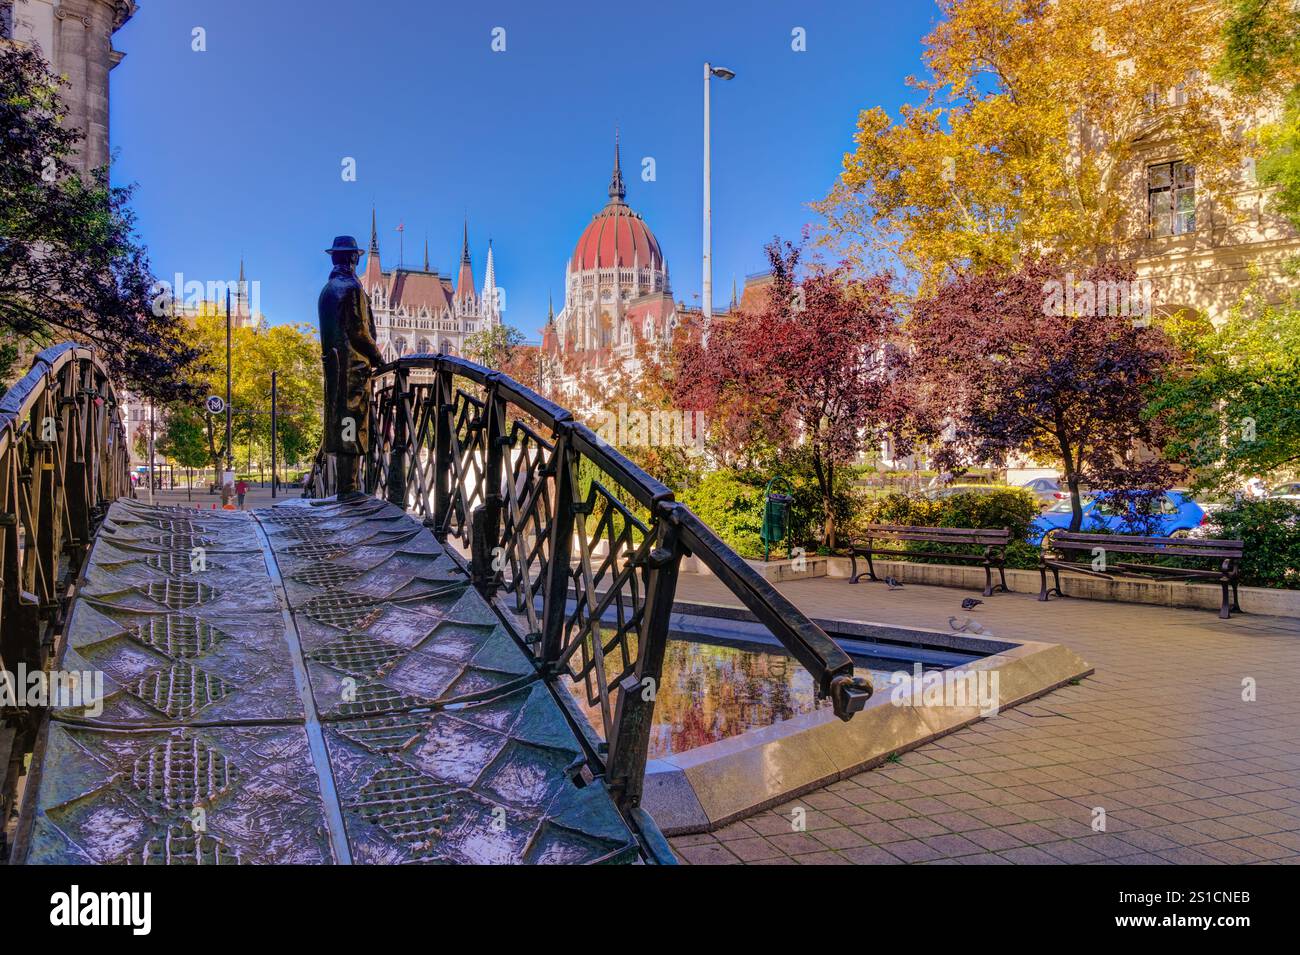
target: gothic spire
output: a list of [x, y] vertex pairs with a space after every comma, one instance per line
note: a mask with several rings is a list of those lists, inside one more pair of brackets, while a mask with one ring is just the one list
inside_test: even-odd
[[376, 214], [374, 205], [372, 203], [372, 226], [369, 250], [370, 255], [378, 256], [379, 250], [377, 234]]
[[464, 226], [462, 254], [455, 291], [455, 298], [459, 301], [469, 301], [474, 299], [476, 294], [474, 286], [474, 281], [471, 260], [468, 243], [467, 215]]
[[481, 299], [485, 304], [487, 311], [491, 314], [496, 314], [497, 306], [496, 280], [492, 240], [489, 239], [485, 268], [485, 279]]
[[608, 194], [611, 200], [621, 203], [625, 200], [626, 192], [621, 167], [619, 140], [619, 133], [616, 126], [614, 167], [610, 183]]
[[424, 266], [423, 271], [427, 273], [430, 271], [430, 267], [427, 232], [424, 239]]

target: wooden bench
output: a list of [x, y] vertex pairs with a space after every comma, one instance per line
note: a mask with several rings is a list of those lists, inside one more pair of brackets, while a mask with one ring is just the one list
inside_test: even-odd
[[[865, 527], [861, 538], [850, 543], [851, 572], [849, 582], [856, 584], [862, 575], [857, 568], [857, 557], [864, 557], [867, 564], [866, 576], [877, 581], [872, 560], [875, 556], [939, 557], [982, 564], [987, 580], [982, 594], [989, 597], [996, 590], [1009, 592], [1005, 576], [1005, 550], [1010, 538], [1010, 529], [947, 528], [872, 524]], [[876, 542], [891, 544], [918, 542], [946, 545], [944, 549], [925, 551], [901, 549], [881, 549]], [[996, 567], [1001, 582], [995, 587], [992, 582], [992, 572]], [[983, 549], [977, 553], [959, 547], [977, 547]]]
[[[1039, 600], [1046, 601], [1052, 593], [1063, 598], [1059, 573], [1062, 569], [1110, 580], [1119, 575], [1192, 581], [1213, 580], [1221, 584], [1222, 596], [1219, 618], [1228, 619], [1231, 611], [1241, 613], [1238, 597], [1239, 561], [1243, 554], [1243, 541], [1237, 540], [1178, 538], [1085, 533], [1055, 531], [1044, 540], [1039, 562], [1041, 585]], [[1212, 566], [1203, 570], [1110, 560], [1111, 553], [1191, 558], [1209, 561]], [[1080, 552], [1088, 552], [1089, 560], [1070, 559]], [[1051, 570], [1054, 586], [1048, 589], [1046, 573]]]

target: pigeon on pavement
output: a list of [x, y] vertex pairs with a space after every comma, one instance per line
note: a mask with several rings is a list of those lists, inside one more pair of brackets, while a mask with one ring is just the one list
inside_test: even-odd
[[902, 589], [902, 585], [898, 582], [896, 578], [892, 576], [886, 576], [884, 579], [887, 589], [892, 590]]
[[982, 600], [974, 598], [966, 598], [962, 600], [961, 605], [962, 609], [967, 610], [972, 610], [983, 603]]

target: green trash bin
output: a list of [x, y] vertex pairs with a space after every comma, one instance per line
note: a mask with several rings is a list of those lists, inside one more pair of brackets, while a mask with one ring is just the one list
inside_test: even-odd
[[777, 486], [782, 486], [789, 491], [793, 491], [792, 486], [781, 477], [770, 479], [764, 490], [764, 510], [760, 533], [760, 537], [764, 545], [764, 561], [769, 559], [770, 549], [773, 545], [785, 541], [788, 549], [788, 539], [790, 528], [790, 511], [793, 504], [793, 494], [777, 490]]

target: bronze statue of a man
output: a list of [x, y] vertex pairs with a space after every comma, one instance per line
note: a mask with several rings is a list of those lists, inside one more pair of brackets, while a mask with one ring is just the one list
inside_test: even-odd
[[325, 380], [325, 396], [323, 445], [326, 453], [334, 455], [339, 499], [359, 493], [358, 481], [361, 457], [369, 449], [369, 420], [370, 380], [374, 369], [385, 362], [374, 339], [374, 330], [367, 297], [354, 271], [362, 253], [353, 236], [337, 236], [328, 251], [333, 264], [329, 278], [319, 298], [318, 309]]

